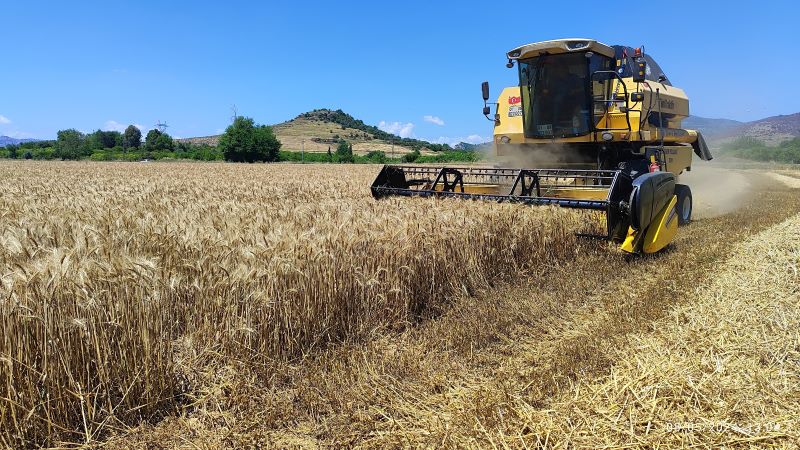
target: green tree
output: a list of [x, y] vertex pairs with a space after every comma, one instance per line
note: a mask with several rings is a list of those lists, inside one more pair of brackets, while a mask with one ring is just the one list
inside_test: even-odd
[[107, 131], [97, 130], [85, 137], [84, 153], [89, 154], [95, 151], [112, 148], [122, 143], [122, 134], [116, 131]]
[[145, 140], [145, 147], [148, 151], [152, 151], [152, 150], [156, 143], [156, 141], [161, 134], [160, 130], [154, 129], [148, 130]]
[[174, 140], [169, 135], [165, 133], [161, 133], [156, 140], [153, 151], [172, 151], [175, 145]]
[[103, 146], [104, 149], [112, 148], [118, 145], [122, 145], [122, 134], [117, 131], [98, 131], [98, 138]]
[[420, 156], [421, 155], [419, 149], [415, 148], [412, 152], [404, 154], [402, 157], [402, 161], [410, 163], [416, 161]]
[[8, 153], [8, 157], [11, 159], [16, 159], [18, 156], [19, 146], [15, 145], [11, 144], [13, 145], [9, 145], [5, 148]]
[[349, 145], [346, 140], [341, 140], [338, 145], [336, 150], [336, 154], [338, 158], [339, 162], [350, 163], [354, 162], [354, 159], [352, 149], [352, 145]]
[[127, 149], [132, 148], [138, 149], [141, 145], [142, 133], [138, 128], [133, 125], [129, 125], [125, 130], [123, 135], [122, 144], [123, 148]]
[[385, 163], [386, 161], [386, 157], [385, 153], [386, 152], [373, 150], [373, 151], [368, 152], [367, 157], [369, 159], [374, 162], [381, 163]]
[[74, 159], [80, 158], [84, 150], [84, 142], [85, 136], [80, 132], [74, 129], [58, 130], [55, 147], [54, 156], [63, 160]]
[[145, 140], [145, 150], [149, 152], [172, 151], [175, 145], [173, 139], [167, 134], [155, 129], [148, 131]]
[[98, 138], [97, 133], [98, 131], [84, 136], [82, 149], [81, 153], [91, 154], [94, 151], [100, 150], [103, 148], [101, 142]]
[[258, 161], [273, 162], [278, 160], [281, 144], [275, 135], [271, 127], [264, 125], [257, 125], [252, 118], [239, 116], [235, 119], [233, 124], [227, 127], [219, 142], [219, 148], [223, 153], [225, 160], [236, 162], [254, 162]]

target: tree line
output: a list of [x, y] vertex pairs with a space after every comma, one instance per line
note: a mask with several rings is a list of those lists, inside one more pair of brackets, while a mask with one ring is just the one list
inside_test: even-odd
[[292, 161], [343, 163], [432, 162], [471, 161], [479, 160], [479, 154], [475, 152], [453, 151], [446, 145], [434, 156], [421, 156], [422, 141], [415, 141], [410, 147], [414, 150], [397, 158], [388, 158], [383, 151], [371, 151], [366, 156], [353, 154], [353, 145], [339, 136], [334, 153], [329, 149], [327, 153], [302, 153], [294, 151], [281, 151], [281, 143], [270, 126], [258, 124], [251, 118], [239, 116], [223, 132], [216, 147], [175, 141], [167, 132], [156, 129], [149, 130], [143, 140], [141, 130], [131, 124], [123, 132], [97, 130], [91, 133], [83, 133], [75, 129], [59, 130], [55, 140], [29, 142], [0, 149], [0, 157], [16, 159], [58, 159], [62, 160], [131, 161], [167, 159], [222, 160], [234, 162], [267, 162]]
[[135, 161], [151, 159], [171, 159], [224, 160], [236, 162], [279, 161], [280, 144], [271, 127], [255, 124], [254, 119], [238, 116], [221, 137], [217, 147], [175, 141], [170, 135], [163, 131], [156, 129], [149, 130], [142, 140], [142, 131], [134, 125], [128, 126], [123, 132], [98, 130], [87, 134], [74, 129], [59, 130], [55, 140], [29, 142], [10, 146], [0, 150], [0, 157], [15, 159], [106, 160], [122, 160]]
[[176, 141], [166, 133], [156, 129], [149, 130], [143, 141], [141, 131], [131, 124], [123, 132], [98, 130], [87, 134], [74, 129], [59, 130], [55, 140], [37, 141], [8, 146], [1, 150], [0, 156], [13, 159], [72, 160], [84, 159], [101, 161], [106, 160], [136, 161], [150, 159], [169, 159], [222, 160], [222, 154], [215, 148], [205, 145], [196, 145]]
[[740, 158], [757, 161], [772, 162], [794, 164], [800, 164], [800, 138], [795, 138], [781, 143], [776, 146], [769, 146], [764, 142], [752, 137], [740, 137], [723, 145], [723, 149], [726, 154]]

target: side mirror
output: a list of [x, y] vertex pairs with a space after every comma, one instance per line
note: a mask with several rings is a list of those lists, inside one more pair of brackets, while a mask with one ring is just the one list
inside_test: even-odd
[[[495, 103], [486, 103], [489, 99], [489, 85], [488, 81], [484, 81], [481, 86], [483, 99], [484, 101], [483, 114], [488, 120], [493, 121], [489, 116], [491, 112], [489, 104], [493, 104], [498, 105]], [[496, 114], [494, 121], [496, 125], [500, 123], [498, 114]]]

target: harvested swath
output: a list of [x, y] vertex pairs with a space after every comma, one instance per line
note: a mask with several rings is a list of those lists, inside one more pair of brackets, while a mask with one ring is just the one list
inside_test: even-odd
[[373, 200], [366, 189], [374, 174], [375, 167], [156, 164], [4, 163], [0, 168], [0, 279], [0, 317], [3, 329], [0, 350], [0, 443], [12, 447], [95, 441], [106, 431], [172, 414], [192, 388], [193, 371], [214, 368], [217, 361], [235, 362], [269, 371], [270, 365], [302, 356], [332, 342], [364, 340], [408, 325], [445, 308], [454, 296], [472, 293], [522, 274], [543, 261], [555, 265], [576, 255], [575, 230], [586, 228], [586, 216], [565, 210], [470, 202], [421, 200]]
[[654, 332], [634, 338], [631, 346], [616, 352], [616, 364], [609, 375], [597, 380], [583, 379], [546, 410], [522, 406], [514, 412], [525, 419], [517, 436], [507, 438], [495, 436], [495, 440], [518, 447], [523, 442], [557, 447], [650, 448], [656, 447], [753, 447], [796, 445], [800, 436], [800, 350], [797, 344], [800, 317], [800, 214], [749, 239], [739, 247], [730, 260], [694, 302], [675, 309], [668, 318], [656, 324]]
[[767, 175], [771, 176], [774, 179], [783, 183], [791, 188], [800, 188], [800, 172], [794, 171], [782, 171], [783, 173], [768, 172]]

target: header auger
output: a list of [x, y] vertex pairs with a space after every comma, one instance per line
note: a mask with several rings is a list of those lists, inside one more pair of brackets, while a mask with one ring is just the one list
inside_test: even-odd
[[609, 46], [590, 39], [562, 39], [525, 45], [507, 52], [508, 67], [518, 66], [519, 85], [505, 88], [497, 101], [494, 117], [490, 117], [488, 82], [483, 83], [484, 115], [494, 122], [493, 150], [500, 159], [511, 156], [534, 160], [537, 167], [524, 169], [432, 167], [385, 165], [371, 187], [373, 197], [400, 196], [448, 197], [515, 203], [523, 205], [552, 205], [604, 212], [606, 218], [607, 238], [619, 243], [622, 250], [632, 253], [652, 253], [664, 248], [675, 236], [678, 225], [691, 221], [692, 201], [690, 187], [675, 183], [683, 170], [691, 170], [692, 152], [705, 161], [712, 158], [700, 132], [681, 129], [681, 121], [689, 115], [688, 100], [682, 90], [672, 86], [653, 59], [640, 50], [622, 46]]

